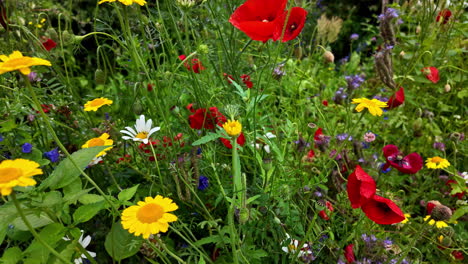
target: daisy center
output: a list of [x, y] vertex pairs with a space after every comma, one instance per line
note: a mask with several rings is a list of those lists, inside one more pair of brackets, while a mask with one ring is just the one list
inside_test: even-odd
[[443, 159], [439, 157], [433, 157], [431, 161], [434, 163], [441, 163]]
[[134, 137], [141, 139], [146, 139], [148, 135], [148, 132], [140, 132]]
[[105, 142], [103, 142], [105, 141], [99, 138], [93, 138], [93, 140], [92, 138], [88, 144], [89, 147], [99, 146], [103, 146]]
[[22, 173], [21, 169], [15, 168], [0, 168], [0, 184], [3, 183], [7, 183], [18, 178], [22, 175]]
[[91, 106], [101, 106], [104, 102], [104, 100], [100, 99], [96, 99], [91, 102]]
[[149, 203], [140, 208], [137, 213], [136, 216], [139, 221], [143, 223], [152, 223], [156, 222], [160, 219], [161, 219], [164, 213], [164, 209], [160, 205], [152, 203]]

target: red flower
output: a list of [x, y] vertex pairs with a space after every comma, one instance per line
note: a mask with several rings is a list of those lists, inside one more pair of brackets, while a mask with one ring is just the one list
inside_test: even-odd
[[214, 129], [216, 125], [220, 125], [220, 126], [227, 121], [226, 117], [223, 114], [218, 111], [217, 107], [210, 107], [208, 113], [205, 108], [201, 108], [196, 110], [193, 115], [190, 115], [189, 118], [190, 127], [194, 129], [203, 129], [201, 128], [210, 129]]
[[427, 79], [434, 83], [436, 83], [440, 80], [438, 68], [434, 67], [430, 66], [432, 67], [426, 67], [421, 70], [426, 76]]
[[[238, 136], [236, 141], [238, 145], [243, 146], [245, 143], [245, 137], [242, 131], [239, 136]], [[221, 141], [227, 148], [232, 149], [232, 145], [229, 139], [224, 138], [220, 138]]]
[[253, 87], [253, 83], [254, 82], [250, 81], [250, 76], [245, 74], [244, 74], [240, 76], [243, 82], [249, 89]]
[[323, 100], [322, 103], [324, 106], [328, 106], [328, 101], [327, 100]]
[[[200, 59], [194, 58], [193, 58], [190, 63], [187, 61], [184, 62], [184, 66], [188, 69], [186, 70], [192, 71], [195, 73], [199, 73], [203, 70], [205, 70], [205, 68], [199, 60]], [[185, 55], [181, 55], [177, 57], [183, 61], [188, 57]]]
[[314, 135], [314, 140], [322, 140], [323, 135], [324, 135], [322, 131], [323, 131], [323, 129], [319, 127], [316, 131]]
[[458, 260], [464, 260], [464, 256], [463, 252], [457, 250], [453, 250], [455, 251], [451, 251], [453, 252], [451, 253], [454, 258]]
[[[319, 213], [319, 215], [322, 219], [327, 220], [329, 220], [329, 216], [327, 214], [326, 210], [321, 210]], [[327, 208], [329, 212], [333, 212], [334, 210], [333, 206], [332, 205], [329, 201], [326, 201], [326, 208]]]
[[440, 11], [437, 16], [436, 18], [436, 22], [440, 22], [441, 19], [443, 19], [442, 23], [445, 24], [448, 22], [452, 14], [450, 10], [449, 9], [445, 9], [441, 11]]
[[57, 46], [57, 45], [53, 40], [49, 38], [50, 39], [48, 39], [44, 42], [42, 42], [42, 44], [47, 51], [49, 51]]
[[439, 205], [441, 204], [437, 202], [438, 204], [432, 202], [428, 202], [426, 206], [427, 211], [428, 215], [431, 215], [432, 213], [433, 208], [438, 205]]
[[[307, 12], [306, 10], [300, 7], [293, 7], [290, 11], [283, 13], [283, 14], [279, 21], [285, 21], [280, 23], [277, 23], [276, 28], [273, 35], [273, 40], [280, 40], [284, 42], [295, 39], [302, 30], [304, 26], [306, 20]], [[289, 14], [285, 29], [284, 35], [281, 39], [286, 18]]]
[[396, 94], [391, 96], [387, 103], [388, 104], [388, 108], [386, 109], [392, 109], [397, 107], [403, 103], [405, 99], [405, 96], [403, 87], [399, 87], [401, 88], [395, 93]]
[[420, 155], [414, 152], [404, 157], [400, 151], [399, 151], [397, 146], [389, 144], [391, 145], [387, 145], [382, 149], [387, 162], [382, 169], [385, 170], [390, 166], [394, 167], [399, 171], [403, 173], [410, 174], [414, 174], [418, 172], [423, 166], [423, 160]]
[[238, 7], [230, 17], [229, 22], [235, 27], [243, 32], [253, 40], [265, 42], [273, 37], [279, 19], [284, 19], [285, 8], [288, 0], [247, 0], [245, 3]]
[[153, 85], [149, 83], [147, 85], [147, 89], [150, 93], [153, 89]]
[[358, 208], [362, 206], [370, 199], [375, 195], [376, 189], [376, 184], [373, 178], [366, 173], [358, 164], [353, 173], [350, 174], [348, 178], [347, 189], [348, 197], [350, 201], [353, 208]]
[[229, 84], [231, 84], [234, 79], [232, 75], [229, 74], [229, 76], [227, 73], [223, 73], [224, 78], [225, 77]]
[[[457, 197], [459, 200], [463, 199], [464, 194], [465, 196], [465, 191], [457, 193], [456, 193], [450, 196], [455, 197]], [[451, 179], [452, 180], [449, 180], [444, 184], [450, 187], [452, 190], [452, 184], [457, 184], [457, 182], [456, 181]]]
[[373, 197], [364, 204], [363, 204], [361, 208], [368, 218], [378, 224], [391, 224], [398, 223], [404, 220], [405, 218], [404, 214], [398, 206], [394, 202], [389, 199], [376, 195], [373, 196]]
[[346, 259], [348, 264], [355, 262], [355, 257], [353, 249], [354, 244], [350, 244], [345, 247], [344, 255]]

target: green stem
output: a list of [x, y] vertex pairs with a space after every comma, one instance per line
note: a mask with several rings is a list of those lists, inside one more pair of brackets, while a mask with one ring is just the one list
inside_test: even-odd
[[162, 240], [156, 236], [155, 236], [157, 240], [160, 243], [158, 243], [165, 251], [166, 252], [172, 257], [178, 261], [178, 263], [186, 263], [185, 261], [180, 258], [175, 254], [171, 251], [170, 251]]
[[41, 116], [44, 120], [45, 125], [49, 130], [55, 142], [77, 170], [84, 176], [86, 180], [90, 182], [103, 197], [106, 201], [111, 206], [114, 211], [118, 213], [118, 211], [114, 204], [111, 202], [107, 196], [97, 184], [92, 180], [90, 176], [85, 173], [81, 167], [77, 165], [74, 159], [73, 159], [68, 151], [61, 142], [54, 130], [48, 117], [44, 112], [33, 88], [31, 85], [27, 76], [23, 76], [28, 90]]
[[16, 200], [16, 196], [15, 192], [12, 192], [10, 196], [11, 197], [16, 208], [22, 220], [25, 224], [36, 240], [38, 241], [46, 248], [55, 256], [63, 262], [66, 263], [70, 263], [70, 260], [65, 259], [64, 257], [43, 240], [41, 236], [36, 232], [29, 222], [25, 216], [23, 211], [17, 199]]

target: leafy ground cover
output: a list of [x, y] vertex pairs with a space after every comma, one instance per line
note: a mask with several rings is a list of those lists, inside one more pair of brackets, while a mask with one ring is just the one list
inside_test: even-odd
[[384, 1], [365, 5], [342, 1], [238, 0], [234, 1], [198, 0], [157, 1], [149, 0], [15, 1], [0, 1], [0, 107], [2, 115], [0, 122], [0, 246], [2, 263], [380, 263], [465, 263], [467, 256], [467, 211], [466, 107], [464, 99], [468, 97], [466, 60], [467, 4], [463, 1]]

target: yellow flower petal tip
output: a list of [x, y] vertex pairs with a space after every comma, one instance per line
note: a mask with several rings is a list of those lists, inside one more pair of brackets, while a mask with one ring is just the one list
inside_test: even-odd
[[18, 186], [34, 186], [37, 182], [31, 177], [36, 175], [43, 174], [42, 170], [39, 168], [39, 164], [33, 161], [24, 159], [17, 159], [13, 160], [5, 160], [0, 163], [0, 195], [5, 196], [11, 194], [13, 187]]
[[242, 129], [242, 126], [240, 122], [236, 120], [230, 120], [223, 124], [224, 131], [225, 130], [229, 136], [237, 136], [241, 133]]
[[[139, 4], [137, 5], [143, 6], [147, 3], [146, 2], [145, 0], [118, 0], [118, 1], [127, 6], [132, 5], [134, 3]], [[107, 2], [111, 3], [116, 1], [117, 0], [102, 0], [98, 2], [99, 5], [103, 3]]]
[[178, 209], [177, 204], [173, 203], [172, 199], [163, 197], [160, 194], [155, 197], [146, 197], [144, 201], [141, 201], [134, 205], [127, 208], [122, 212], [121, 221], [123, 228], [128, 230], [128, 232], [133, 233], [136, 237], [141, 235], [146, 239], [153, 235], [163, 232], [167, 232], [170, 223], [178, 220], [177, 216], [171, 213], [168, 213]]
[[99, 98], [86, 102], [84, 106], [84, 111], [96, 111], [101, 107], [105, 105], [110, 105], [114, 102], [113, 101], [103, 97]]
[[375, 116], [382, 116], [383, 112], [384, 111], [380, 108], [384, 108], [388, 107], [387, 103], [381, 101], [377, 99], [372, 99], [370, 100], [366, 98], [360, 98], [356, 99], [353, 99], [352, 102], [354, 104], [358, 104], [355, 109], [357, 112], [361, 112], [365, 108], [367, 108], [372, 115]]
[[106, 155], [106, 152], [111, 149], [112, 149], [113, 145], [113, 140], [109, 139], [110, 135], [106, 133], [104, 133], [99, 137], [90, 139], [81, 147], [84, 148], [88, 148], [98, 146], [109, 146], [111, 147], [107, 148], [100, 152], [95, 156], [96, 158], [102, 156]]
[[24, 75], [28, 75], [31, 71], [30, 67], [35, 66], [43, 65], [44, 66], [52, 66], [51, 62], [44, 59], [33, 57], [23, 56], [20, 51], [13, 51], [13, 53], [8, 56], [4, 55], [0, 55], [0, 60], [3, 62], [0, 62], [0, 74], [17, 70], [21, 72]]

